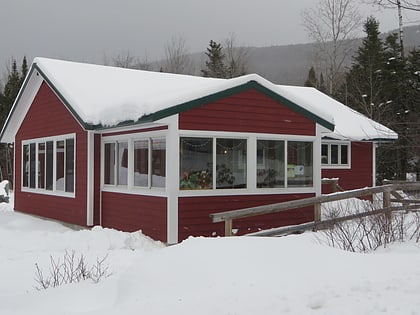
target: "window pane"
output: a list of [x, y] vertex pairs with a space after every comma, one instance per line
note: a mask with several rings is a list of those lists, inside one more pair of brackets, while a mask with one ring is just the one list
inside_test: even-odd
[[212, 174], [213, 162], [213, 138], [180, 138], [180, 189], [212, 189], [213, 185], [213, 178]]
[[46, 154], [46, 167], [45, 171], [46, 177], [46, 189], [49, 190], [53, 190], [53, 154], [54, 156], [53, 149], [53, 142], [49, 140], [46, 144], [47, 153]]
[[41, 189], [45, 188], [45, 164], [46, 150], [45, 143], [39, 143], [38, 146], [38, 188], [42, 188]]
[[289, 141], [287, 150], [288, 158], [287, 174], [288, 182], [288, 186], [294, 187], [305, 186], [313, 186], [313, 146], [312, 142], [303, 142]]
[[151, 139], [152, 145], [152, 187], [165, 187], [166, 173], [166, 140], [163, 138], [159, 139]]
[[331, 145], [331, 164], [338, 164], [338, 145]]
[[29, 167], [30, 169], [29, 162], [29, 145], [23, 145], [23, 156], [22, 175], [22, 183], [23, 187], [29, 187]]
[[216, 139], [216, 188], [220, 189], [237, 188], [246, 188], [247, 176], [246, 171], [247, 167], [246, 163], [247, 159], [247, 139]]
[[56, 190], [63, 191], [64, 191], [65, 181], [64, 183], [65, 165], [65, 153], [64, 148], [65, 148], [63, 139], [60, 141], [56, 141]]
[[104, 184], [115, 185], [115, 143], [106, 143], [105, 145], [104, 160]]
[[257, 188], [265, 188], [284, 187], [285, 178], [284, 163], [284, 141], [258, 140], [257, 143]]
[[346, 165], [348, 164], [348, 145], [341, 145], [341, 164]]
[[118, 185], [127, 185], [128, 181], [127, 174], [128, 176], [128, 143], [126, 142], [119, 142], [118, 145]]
[[135, 141], [134, 144], [134, 186], [148, 187], [148, 176], [149, 154], [149, 140], [141, 140], [139, 141]]
[[36, 175], [36, 167], [35, 169], [36, 161], [36, 145], [35, 143], [31, 143], [30, 145], [30, 149], [29, 160], [30, 158], [29, 165], [29, 184], [30, 188], [35, 188]]
[[328, 164], [328, 144], [322, 144], [321, 147], [321, 160], [322, 164]]
[[68, 192], [74, 192], [74, 139], [66, 139], [66, 151], [65, 155], [66, 159], [65, 166], [65, 191]]

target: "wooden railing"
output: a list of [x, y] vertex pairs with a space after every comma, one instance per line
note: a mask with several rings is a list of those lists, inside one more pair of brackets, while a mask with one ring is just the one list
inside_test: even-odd
[[[383, 207], [382, 212], [390, 213], [391, 210], [411, 209], [418, 208], [420, 204], [420, 200], [405, 199], [397, 192], [402, 190], [407, 191], [420, 190], [420, 182], [406, 182], [402, 183], [389, 184], [381, 186], [371, 187], [340, 192], [319, 196], [279, 203], [235, 210], [210, 214], [213, 223], [220, 222], [225, 222], [225, 236], [232, 236], [232, 224], [233, 220], [242, 218], [279, 212], [310, 206], [314, 206], [315, 221], [307, 224], [322, 226], [321, 217], [321, 204], [326, 202], [337, 201], [352, 198], [357, 198], [377, 194], [383, 194]], [[403, 205], [400, 207], [395, 207], [391, 208], [391, 202], [398, 202]], [[371, 210], [369, 213], [373, 214]], [[391, 195], [394, 197], [392, 200]]]

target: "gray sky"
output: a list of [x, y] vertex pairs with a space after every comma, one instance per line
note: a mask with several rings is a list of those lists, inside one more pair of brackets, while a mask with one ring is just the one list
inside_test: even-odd
[[[265, 46], [304, 43], [310, 41], [302, 25], [301, 12], [304, 8], [316, 6], [317, 0], [261, 0], [257, 1], [241, 0], [214, 0], [210, 1], [192, 0], [59, 0], [0, 0], [0, 74], [5, 72], [6, 64], [14, 57], [20, 66], [22, 55], [26, 55], [30, 64], [34, 57], [39, 56], [99, 63], [103, 63], [106, 57], [111, 58], [128, 52], [143, 59], [154, 60], [163, 57], [165, 45], [174, 37], [182, 36], [186, 40], [188, 51], [193, 52], [204, 51], [210, 40], [223, 41], [232, 33], [236, 34], [237, 43], [249, 46]], [[379, 12], [369, 6], [360, 6], [362, 14], [366, 17], [371, 14], [379, 20], [382, 32], [397, 28], [398, 22], [396, 10], [383, 10]], [[403, 19], [408, 23], [420, 18], [420, 14], [406, 14]]]

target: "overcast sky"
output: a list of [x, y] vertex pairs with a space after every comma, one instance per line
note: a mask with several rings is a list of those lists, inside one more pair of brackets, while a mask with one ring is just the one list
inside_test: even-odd
[[[0, 74], [5, 72], [6, 64], [13, 58], [17, 59], [19, 66], [23, 55], [27, 55], [29, 64], [35, 56], [40, 56], [98, 63], [104, 63], [105, 57], [111, 58], [127, 52], [142, 59], [155, 60], [164, 56], [164, 47], [172, 38], [181, 36], [186, 40], [188, 51], [193, 52], [204, 51], [210, 40], [223, 41], [232, 33], [236, 35], [237, 43], [249, 46], [265, 46], [304, 43], [310, 41], [302, 25], [301, 13], [304, 8], [315, 6], [318, 0], [261, 0], [257, 1], [241, 0], [215, 0], [209, 1], [191, 0], [25, 0], [0, 0]], [[383, 10], [379, 12], [369, 6], [360, 6], [363, 16], [373, 15], [380, 21], [381, 31], [387, 31], [398, 27], [397, 10]], [[404, 17], [406, 23], [413, 23], [416, 18], [415, 13], [410, 15], [406, 13]]]

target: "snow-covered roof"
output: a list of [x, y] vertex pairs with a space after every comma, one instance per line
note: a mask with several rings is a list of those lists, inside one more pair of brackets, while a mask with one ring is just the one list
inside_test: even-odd
[[314, 89], [276, 85], [256, 74], [252, 74], [230, 79], [221, 79], [137, 70], [90, 64], [43, 58], [35, 58], [28, 76], [2, 131], [1, 142], [11, 142], [21, 120], [12, 116], [15, 111], [19, 117], [26, 113], [18, 105], [20, 98], [27, 102], [35, 95], [25, 91], [25, 85], [32, 85], [35, 91], [40, 83], [30, 77], [38, 77], [33, 74], [39, 74], [48, 83], [83, 126], [91, 128], [116, 126], [126, 122], [139, 122], [162, 118], [185, 109], [192, 104], [204, 104], [215, 96], [226, 95], [227, 91], [236, 91], [241, 88], [254, 87], [259, 89], [330, 130], [336, 130], [325, 135], [336, 138], [363, 140], [378, 139], [394, 139], [397, 135], [385, 127], [372, 121]]
[[383, 140], [394, 140], [398, 139], [398, 134], [380, 123], [376, 122], [360, 113], [341, 103], [314, 88], [308, 87], [286, 86], [278, 86], [278, 91], [282, 93], [286, 98], [290, 95], [299, 95], [299, 97], [302, 101], [311, 102], [311, 106], [316, 110], [321, 110], [327, 112], [333, 116], [335, 126], [334, 131], [323, 131], [323, 137], [341, 140], [366, 141]]

